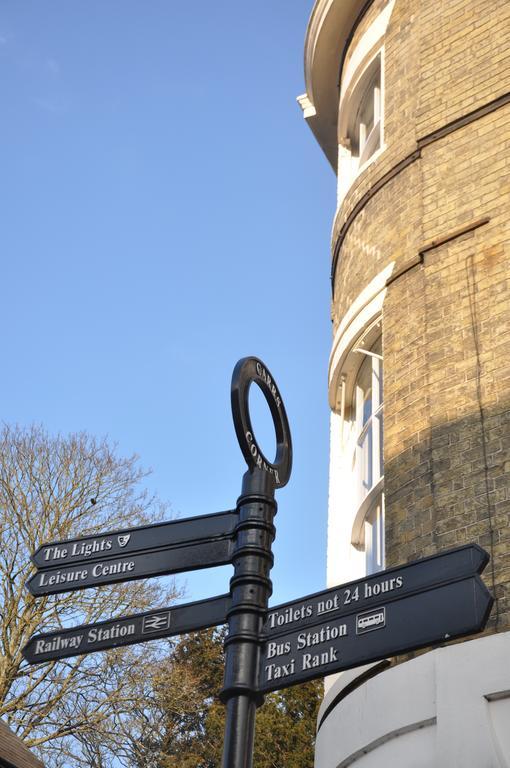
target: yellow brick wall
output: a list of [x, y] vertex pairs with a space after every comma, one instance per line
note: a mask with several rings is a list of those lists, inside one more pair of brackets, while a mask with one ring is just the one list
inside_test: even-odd
[[[376, 182], [416, 149], [418, 140], [434, 131], [510, 91], [510, 0], [461, 0], [457, 2], [448, 0], [396, 0], [384, 43], [385, 53], [385, 76], [384, 140], [387, 150], [356, 179], [336, 216], [333, 231], [333, 245], [342, 226], [358, 202]], [[350, 47], [351, 52], [361, 36], [356, 33]], [[369, 9], [369, 15], [378, 6], [377, 1]], [[365, 27], [362, 21], [358, 29]]]
[[420, 27], [419, 46], [420, 77], [418, 85], [419, 103], [416, 115], [417, 134], [421, 136], [430, 133], [445, 124], [493, 99], [509, 90], [510, 56], [510, 2], [506, 0], [421, 0], [416, 23]]
[[[419, 26], [415, 20], [420, 0], [396, 0], [384, 42], [385, 72], [384, 139], [386, 146], [385, 152], [359, 176], [351, 187], [335, 219], [333, 231], [333, 245], [343, 224], [364, 194], [383, 176], [416, 149], [417, 136], [416, 131], [415, 115], [418, 107], [418, 95], [415, 85], [419, 78], [419, 58], [416, 54], [419, 44]], [[354, 37], [351, 49], [357, 43]]]
[[[389, 284], [383, 310], [383, 338], [385, 365], [385, 484], [387, 523], [386, 540], [388, 566], [464, 543], [478, 542], [492, 554], [499, 629], [510, 629], [510, 104], [506, 104], [428, 143], [419, 140], [510, 92], [510, 2], [506, 0], [396, 0], [385, 43], [385, 153], [356, 180], [337, 215], [333, 235], [333, 248], [342, 226], [344, 236], [339, 255], [333, 305], [334, 330], [363, 287], [388, 264], [394, 262], [394, 273], [423, 254], [422, 262]], [[419, 147], [420, 155], [371, 196], [370, 192], [380, 179]], [[345, 232], [345, 222], [361, 200], [363, 206]], [[492, 564], [483, 574], [488, 587], [493, 588]], [[432, 241], [451, 236], [449, 240], [433, 248]], [[472, 230], [456, 236], [454, 231], [472, 225]], [[492, 610], [491, 627], [495, 625], [496, 610]]]
[[[343, 244], [335, 284], [334, 314], [337, 322], [343, 316], [362, 288], [388, 264], [392, 262], [401, 266], [412, 255], [417, 253], [423, 239], [421, 235], [421, 197], [417, 191], [421, 184], [421, 176], [419, 166], [414, 164], [398, 175], [379, 193], [372, 197], [349, 229]], [[388, 216], [388, 210], [392, 210], [392, 215]]]

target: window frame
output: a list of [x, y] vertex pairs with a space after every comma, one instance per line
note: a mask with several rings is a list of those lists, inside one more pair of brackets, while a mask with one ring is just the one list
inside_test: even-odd
[[[338, 125], [338, 206], [358, 176], [375, 161], [386, 148], [384, 137], [384, 45], [378, 47], [363, 60], [340, 101]], [[373, 90], [374, 106], [374, 125], [365, 139], [361, 148], [357, 146], [357, 142], [353, 137], [356, 133], [356, 122], [364, 97], [375, 78], [376, 84]]]
[[[351, 544], [357, 549], [365, 551], [365, 566], [367, 575], [382, 570], [385, 565], [385, 532], [383, 447], [382, 442], [384, 426], [383, 416], [384, 411], [382, 338], [382, 332], [375, 338], [369, 339], [367, 334], [352, 348], [352, 353], [363, 354], [365, 358], [357, 370], [354, 381], [351, 400], [351, 418], [355, 431], [353, 463], [353, 476], [358, 499], [352, 530]], [[366, 372], [363, 368], [370, 367], [370, 412], [367, 418], [365, 412], [365, 394], [368, 390], [366, 383]], [[370, 467], [369, 475], [370, 481], [368, 485], [364, 486], [366, 475], [366, 452], [364, 443], [370, 433], [369, 457]], [[365, 388], [360, 383], [365, 378]], [[375, 513], [375, 522], [371, 520]]]
[[[353, 461], [360, 504], [371, 492], [373, 487], [378, 483], [384, 472], [381, 447], [381, 439], [383, 428], [382, 423], [384, 404], [382, 388], [383, 365], [382, 354], [373, 351], [376, 346], [382, 345], [382, 335], [379, 335], [368, 350], [357, 347], [354, 351], [365, 356], [358, 370], [354, 384], [353, 401], [352, 407], [354, 414], [356, 433], [355, 455]], [[370, 367], [370, 414], [365, 419], [365, 391], [359, 382], [361, 377], [365, 372], [363, 367]], [[368, 485], [364, 486], [365, 481], [366, 455], [364, 444], [368, 438], [371, 446], [368, 451], [369, 475], [370, 481]]]
[[[379, 148], [382, 142], [382, 101], [381, 80], [382, 76], [381, 55], [380, 50], [365, 68], [357, 81], [349, 98], [347, 122], [345, 128], [346, 135], [344, 141], [349, 147], [353, 158], [357, 158], [359, 169], [363, 166]], [[366, 125], [361, 119], [362, 113], [369, 99], [372, 101], [373, 119], [373, 124], [367, 136]], [[377, 138], [377, 146], [370, 151]]]

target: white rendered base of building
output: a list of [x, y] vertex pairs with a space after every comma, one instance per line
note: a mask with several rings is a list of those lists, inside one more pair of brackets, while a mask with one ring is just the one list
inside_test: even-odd
[[356, 679], [370, 671], [371, 665], [342, 673], [328, 691], [318, 716], [319, 727], [316, 744], [315, 768], [481, 768], [510, 768], [510, 631], [436, 649], [409, 661], [383, 671], [356, 687]]

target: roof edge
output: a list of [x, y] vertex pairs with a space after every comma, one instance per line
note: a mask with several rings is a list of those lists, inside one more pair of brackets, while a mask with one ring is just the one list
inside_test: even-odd
[[350, 38], [350, 33], [360, 14], [367, 4], [367, 0], [316, 0], [312, 9], [306, 32], [304, 54], [304, 70], [306, 93], [298, 99], [304, 115], [316, 139], [336, 173], [338, 148], [337, 137], [337, 128], [340, 68], [346, 46]]

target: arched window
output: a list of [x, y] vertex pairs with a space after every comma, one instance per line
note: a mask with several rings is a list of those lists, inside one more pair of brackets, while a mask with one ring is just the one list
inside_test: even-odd
[[384, 502], [382, 489], [383, 473], [383, 378], [382, 339], [380, 335], [369, 348], [357, 347], [354, 351], [364, 357], [357, 374], [354, 388], [352, 410], [355, 421], [356, 438], [353, 459], [353, 472], [357, 489], [358, 505], [355, 527], [358, 531], [359, 546], [364, 548], [367, 573], [375, 572], [384, 568]]
[[386, 292], [386, 282], [394, 267], [391, 263], [352, 301], [350, 311], [335, 333], [329, 368], [329, 403], [332, 410], [331, 433], [328, 533], [328, 585], [343, 583], [385, 568], [383, 433], [383, 309]]
[[364, 73], [356, 87], [350, 101], [349, 110], [350, 114], [347, 130], [347, 138], [352, 157], [357, 159], [357, 165], [358, 169], [368, 161], [381, 146], [381, 58], [379, 54]]
[[354, 392], [355, 402], [354, 407], [357, 436], [355, 453], [354, 457], [360, 501], [364, 499], [381, 477], [383, 473], [382, 455], [383, 423], [382, 419], [383, 413], [382, 343], [382, 337], [380, 336], [369, 350], [355, 349], [365, 357], [357, 375]]
[[355, 178], [383, 149], [383, 103], [382, 70], [383, 51], [381, 50], [370, 62], [356, 79], [354, 77], [341, 101], [338, 126], [339, 134], [338, 177], [338, 203], [340, 204]]
[[374, 573], [384, 569], [385, 565], [385, 527], [384, 504], [384, 495], [381, 491], [377, 496], [365, 518], [364, 525], [364, 543], [366, 570], [367, 574]]

